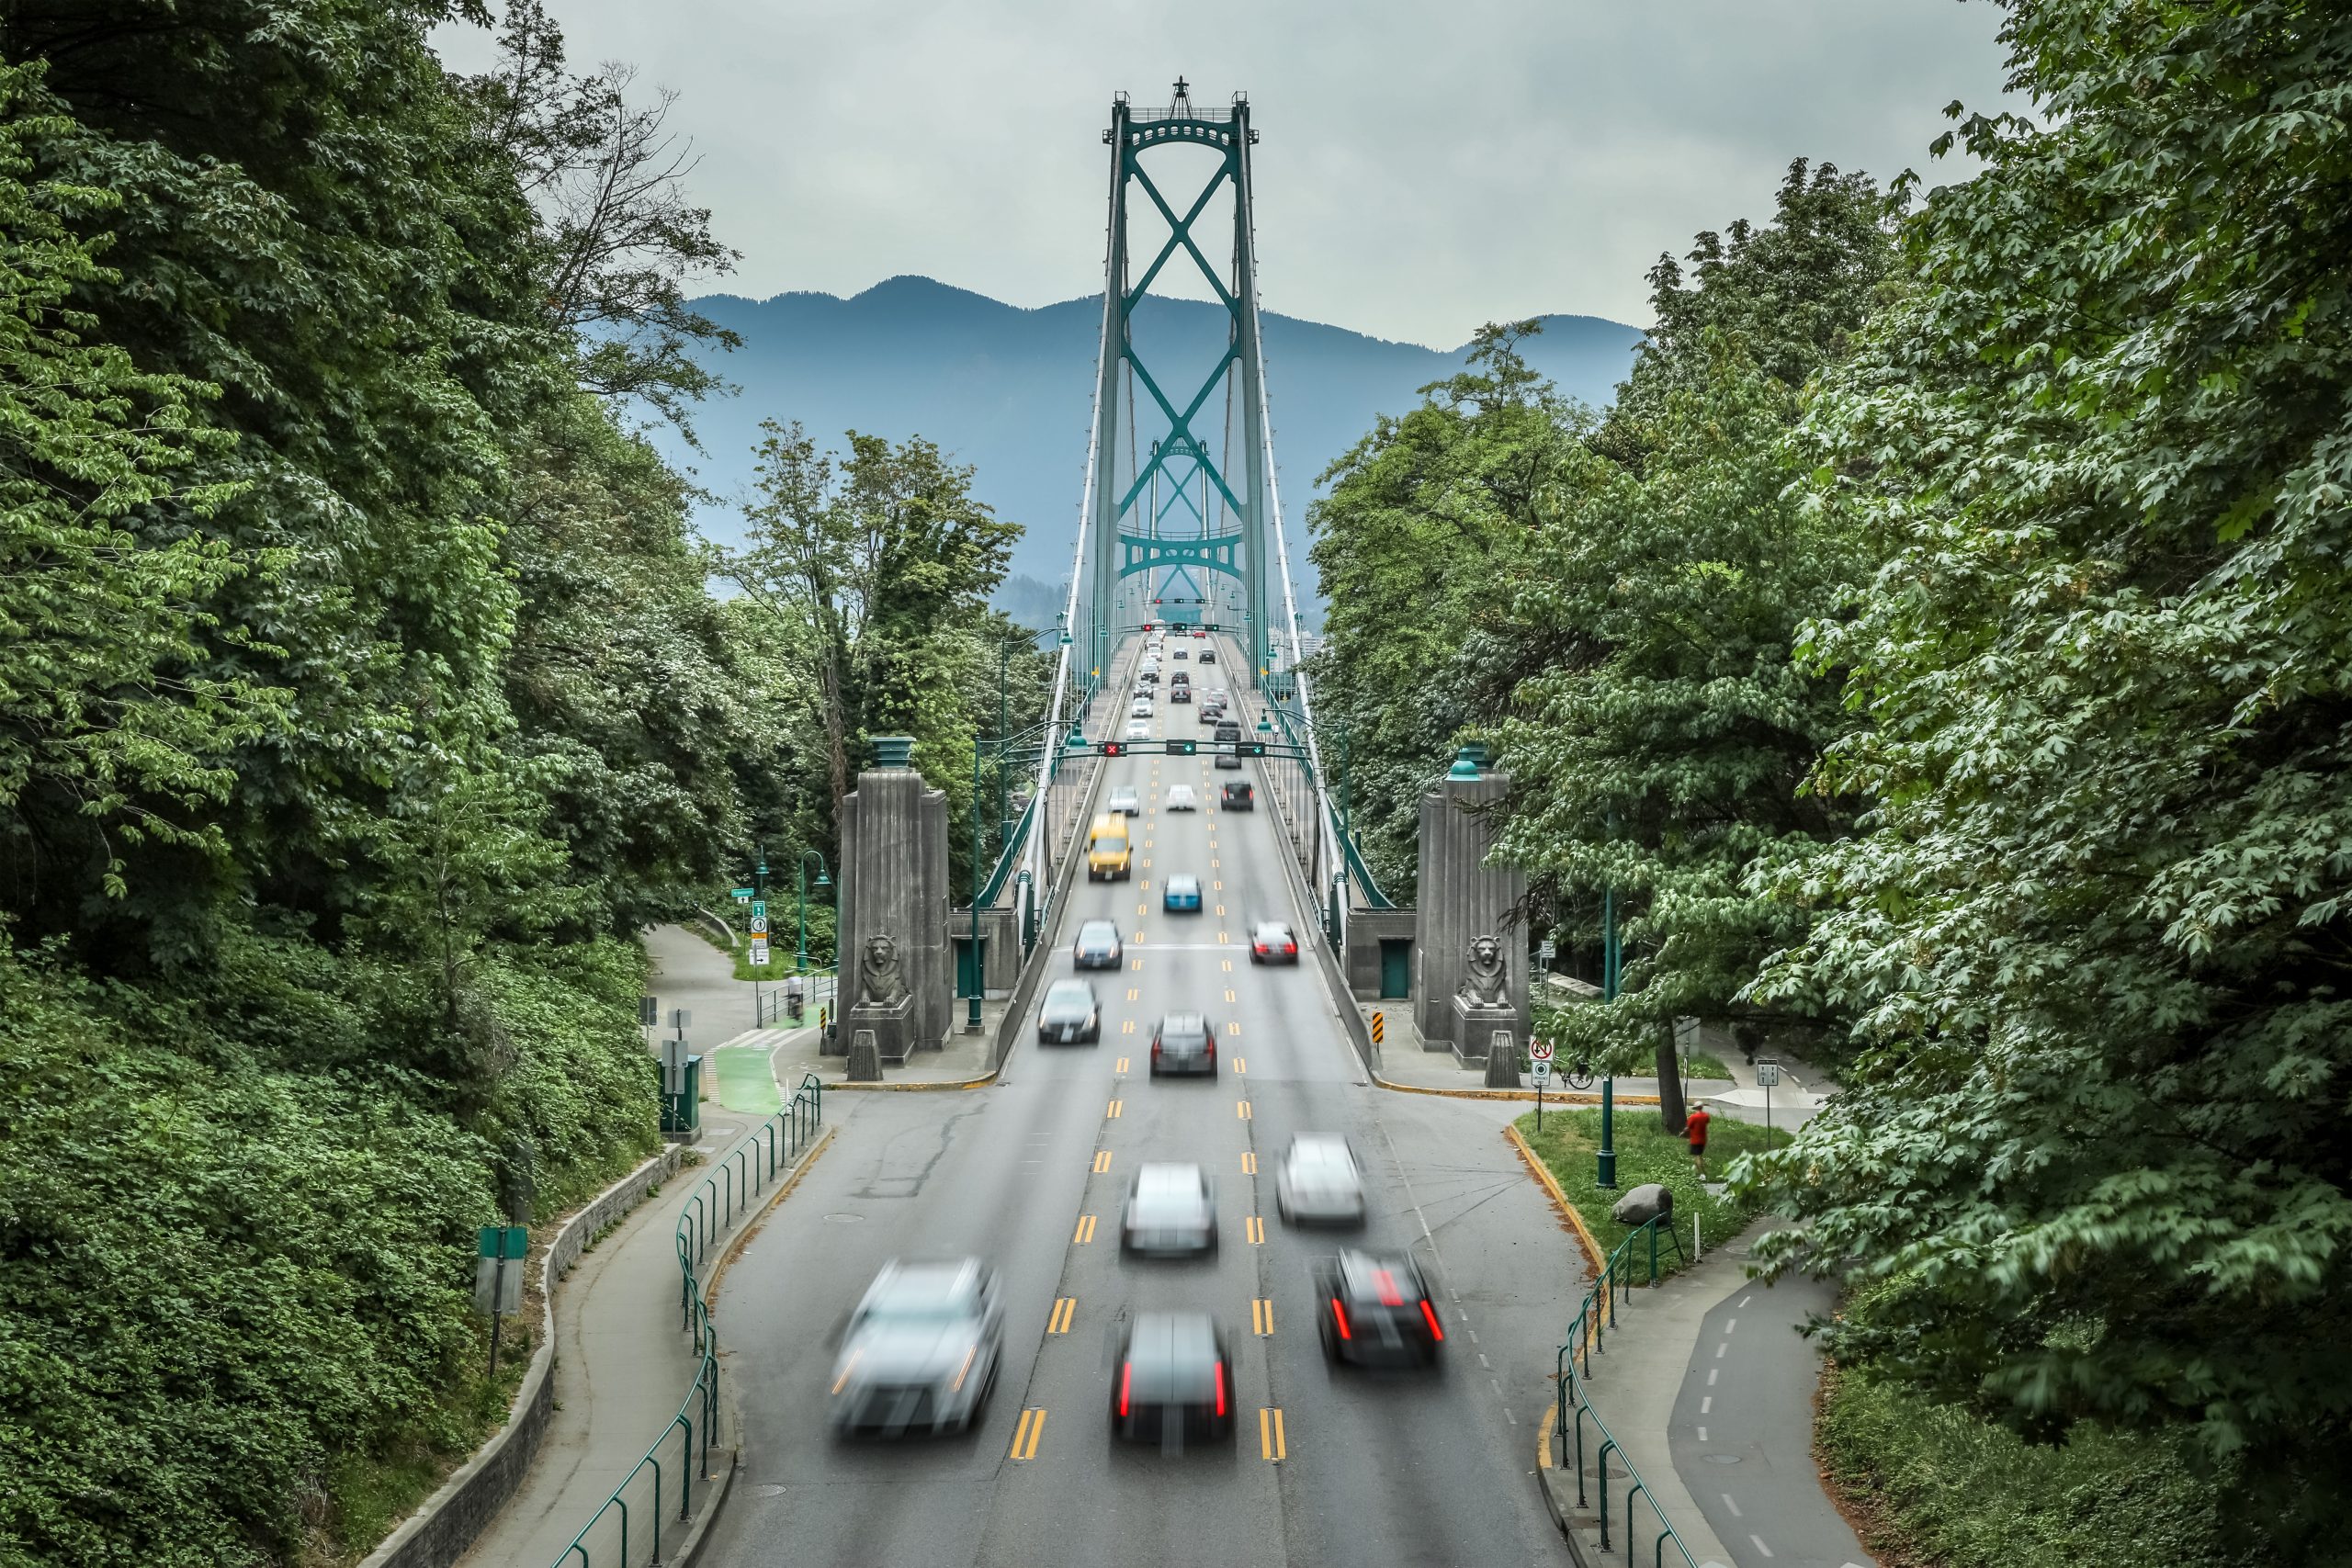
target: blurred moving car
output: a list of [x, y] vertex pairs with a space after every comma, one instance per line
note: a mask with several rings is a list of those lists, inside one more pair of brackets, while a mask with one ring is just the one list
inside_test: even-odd
[[1179, 649], [1172, 654], [1173, 660], [1183, 660], [1190, 659], [1189, 650]]
[[1132, 848], [1126, 816], [1107, 811], [1097, 816], [1090, 826], [1088, 842], [1088, 873], [1090, 881], [1100, 879], [1125, 880], [1130, 876], [1132, 868]]
[[1209, 1180], [1198, 1165], [1152, 1162], [1142, 1166], [1131, 1182], [1122, 1215], [1121, 1245], [1124, 1252], [1162, 1256], [1194, 1256], [1215, 1252], [1218, 1247]]
[[1220, 807], [1229, 810], [1254, 811], [1253, 786], [1247, 781], [1229, 781], [1223, 784], [1220, 794]]
[[1213, 1026], [1199, 1013], [1167, 1014], [1154, 1028], [1150, 1055], [1150, 1076], [1157, 1077], [1164, 1073], [1216, 1076], [1218, 1072]]
[[1296, 938], [1287, 922], [1277, 920], [1261, 920], [1253, 924], [1250, 942], [1250, 959], [1253, 964], [1286, 964], [1295, 965], [1298, 962]]
[[1215, 754], [1215, 767], [1221, 770], [1238, 770], [1243, 764], [1237, 743], [1228, 741], [1216, 744]]
[[1169, 811], [1193, 811], [1197, 809], [1197, 796], [1190, 784], [1178, 784], [1169, 787], [1164, 795], [1163, 804]]
[[1130, 704], [1130, 717], [1146, 718], [1150, 716], [1154, 711], [1153, 703], [1148, 696], [1139, 696]]
[[1319, 1301], [1318, 1331], [1327, 1359], [1341, 1364], [1430, 1366], [1436, 1363], [1445, 1336], [1420, 1270], [1409, 1257], [1351, 1251], [1316, 1266], [1315, 1280]]
[[1296, 1223], [1361, 1224], [1365, 1220], [1366, 1203], [1361, 1170], [1351, 1145], [1342, 1135], [1327, 1134], [1301, 1134], [1293, 1137], [1281, 1157], [1276, 1178], [1278, 1213], [1286, 1221]]
[[1134, 818], [1140, 810], [1139, 791], [1133, 785], [1114, 786], [1108, 793], [1105, 810]]
[[831, 1425], [839, 1435], [900, 1435], [966, 1430], [979, 1421], [1001, 1361], [1001, 1314], [995, 1272], [976, 1258], [910, 1264], [895, 1260], [885, 1265], [851, 1316], [829, 1394]]
[[1137, 1313], [1116, 1343], [1110, 1404], [1113, 1435], [1124, 1440], [1158, 1440], [1165, 1447], [1179, 1447], [1190, 1439], [1228, 1440], [1234, 1430], [1231, 1364], [1222, 1335], [1205, 1313]]
[[1171, 689], [1170, 696], [1173, 703], [1189, 705], [1193, 703], [1193, 696], [1190, 687], [1185, 685], [1177, 685]]
[[1149, 739], [1150, 728], [1148, 720], [1141, 718], [1129, 719], [1125, 731], [1125, 739], [1131, 741], [1144, 740]]
[[1075, 937], [1072, 949], [1074, 966], [1080, 969], [1101, 968], [1117, 968], [1123, 961], [1123, 949], [1116, 926], [1112, 920], [1097, 919], [1082, 921]]
[[1099, 1043], [1101, 1032], [1098, 998], [1091, 983], [1071, 977], [1056, 981], [1048, 987], [1039, 1008], [1037, 1043]]
[[1187, 874], [1178, 874], [1168, 877], [1163, 884], [1163, 908], [1165, 911], [1199, 913], [1202, 908], [1201, 887], [1196, 876]]

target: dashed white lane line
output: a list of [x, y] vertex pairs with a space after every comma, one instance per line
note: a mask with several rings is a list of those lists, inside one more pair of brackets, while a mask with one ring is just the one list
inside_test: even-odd
[[1749, 1538], [1752, 1543], [1762, 1556], [1768, 1559], [1774, 1558], [1775, 1554], [1760, 1537], [1751, 1532]]
[[1743, 1310], [1748, 1305], [1749, 1302], [1752, 1298], [1751, 1295], [1743, 1295], [1738, 1303], [1738, 1307]]
[[1736, 1501], [1729, 1494], [1720, 1495], [1726, 1508], [1735, 1517], [1743, 1517], [1742, 1512]]
[[1736, 1316], [1727, 1320], [1724, 1331], [1727, 1336], [1736, 1330], [1737, 1320]]
[[1704, 1426], [1697, 1427], [1697, 1440], [1703, 1444], [1708, 1441], [1707, 1429]]
[[1717, 1379], [1719, 1369], [1710, 1369], [1707, 1381], [1708, 1386], [1713, 1386]]
[[1719, 1343], [1715, 1352], [1715, 1358], [1719, 1359], [1724, 1357], [1727, 1350], [1727, 1341]]
[[1711, 1414], [1712, 1395], [1702, 1396], [1700, 1414], [1704, 1415]]

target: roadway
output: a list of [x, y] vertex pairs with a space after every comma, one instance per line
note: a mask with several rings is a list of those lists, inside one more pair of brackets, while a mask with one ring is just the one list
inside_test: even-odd
[[[1307, 935], [1272, 813], [1216, 810], [1217, 784], [1257, 770], [1216, 772], [1206, 745], [1196, 758], [1146, 753], [1110, 761], [1102, 788], [1134, 784], [1144, 798], [1131, 882], [1073, 885], [1047, 940], [1065, 950], [1080, 919], [1115, 918], [1127, 942], [1125, 969], [1095, 975], [1105, 1022], [1100, 1045], [1039, 1047], [1028, 1029], [995, 1087], [976, 1091], [830, 1096], [837, 1139], [728, 1273], [717, 1310], [743, 1424], [743, 1464], [703, 1560], [724, 1568], [773, 1564], [1528, 1563], [1566, 1558], [1532, 1477], [1555, 1343], [1583, 1283], [1580, 1259], [1497, 1128], [1514, 1107], [1393, 1094], [1369, 1088], [1316, 966], [1253, 968], [1244, 942], [1250, 916], [1285, 917]], [[887, 1258], [963, 1254], [986, 1256], [1001, 1270], [1007, 1308], [1005, 1362], [984, 1421], [968, 1436], [893, 1443], [834, 1441], [824, 1418], [834, 1344], [848, 1312]], [[1373, 1211], [1362, 1244], [1416, 1252], [1440, 1297], [1450, 1341], [1435, 1376], [1383, 1375], [1328, 1367], [1315, 1330], [1309, 1264], [1342, 1244], [1333, 1233], [1292, 1231], [1273, 1212], [1278, 1152], [1301, 1130], [1348, 1134], [1365, 1166]], [[1172, 1455], [1114, 1444], [1108, 1432], [1112, 1333], [1124, 1313], [1156, 1307], [1207, 1309], [1226, 1326], [1236, 1359], [1236, 1439]], [[1123, 1261], [1116, 1233], [1126, 1182], [1141, 1161], [1196, 1161], [1216, 1179], [1221, 1249], [1198, 1265]], [[1161, 1013], [1199, 1009], [1217, 1024], [1222, 1068], [1216, 1080], [1148, 1078], [1149, 1032]], [[1162, 912], [1162, 878], [1187, 870], [1203, 878], [1199, 915]], [[1192, 707], [1161, 700], [1153, 733], [1206, 740]], [[1204, 808], [1191, 815], [1160, 808], [1166, 785], [1192, 783]], [[1237, 684], [1223, 639], [1219, 660], [1196, 684]], [[1066, 1299], [1068, 1331], [1047, 1332]]]

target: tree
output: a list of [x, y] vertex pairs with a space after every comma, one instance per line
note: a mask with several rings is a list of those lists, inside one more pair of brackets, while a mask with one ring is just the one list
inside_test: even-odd
[[1021, 525], [1000, 520], [970, 493], [972, 469], [950, 465], [934, 445], [918, 436], [898, 445], [851, 431], [849, 457], [820, 451], [800, 425], [766, 421], [758, 454], [757, 497], [746, 509], [747, 546], [721, 555], [722, 570], [777, 617], [785, 656], [796, 659], [820, 695], [834, 822], [851, 785], [854, 749], [867, 734], [907, 733], [917, 739], [917, 763], [940, 787], [969, 786], [972, 720], [958, 694], [960, 671], [972, 652], [957, 634], [982, 622], [988, 595], [1001, 579]]
[[[1594, 456], [1537, 536], [1512, 616], [1521, 660], [1541, 649], [1541, 671], [1521, 684], [1495, 733], [1513, 789], [1495, 853], [1523, 866], [1554, 908], [1596, 905], [1601, 888], [1615, 890], [1628, 964], [1614, 1003], [1567, 1010], [1575, 1053], [1623, 1071], [1650, 1069], [1676, 1082], [1672, 1024], [1681, 1015], [1724, 1016], [1765, 957], [1803, 932], [1799, 911], [1763, 897], [1748, 885], [1757, 869], [1801, 858], [1847, 828], [1848, 813], [1799, 790], [1824, 746], [1851, 727], [1836, 683], [1796, 668], [1791, 655], [1798, 626], [1832, 607], [1863, 566], [1852, 538], [1785, 495], [1792, 477], [1781, 455], [1797, 399], [1713, 330], [1678, 352], [1713, 360], [1702, 371], [1685, 367], [1639, 432], [1646, 459], [1639, 474]], [[1665, 1120], [1679, 1131], [1679, 1103], [1668, 1100]]]
[[1856, 1085], [1754, 1177], [1813, 1225], [1778, 1235], [1778, 1265], [1852, 1260], [1878, 1293], [1870, 1319], [1829, 1326], [1838, 1357], [2054, 1439], [2076, 1421], [2187, 1425], [2238, 1480], [2223, 1494], [2278, 1521], [2280, 1561], [2337, 1550], [2346, 1523], [2341, 1455], [2352, 1432], [2352, 1134], [2342, 1114], [2352, 1050], [2352, 124], [2341, 110], [2352, 66], [2352, 16], [2289, 0], [2179, 9], [2054, 0], [2011, 7], [2002, 36], [2040, 118], [1966, 116], [1956, 133], [1986, 172], [1933, 195], [1905, 237], [1917, 283], [1816, 411], [1822, 504], [1850, 505], [1892, 557], [1843, 615], [1816, 622], [1808, 647], [1869, 721], [1825, 759], [1818, 784], [1872, 801], [1871, 830], [1785, 878], [1782, 895], [1815, 910], [1809, 936], [1763, 974], [1758, 995], [1849, 1011], [1873, 1052]]

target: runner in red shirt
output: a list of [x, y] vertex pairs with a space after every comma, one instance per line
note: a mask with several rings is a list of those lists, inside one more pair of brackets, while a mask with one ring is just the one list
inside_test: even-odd
[[1711, 1122], [1711, 1114], [1702, 1106], [1690, 1111], [1686, 1123], [1686, 1134], [1696, 1170], [1702, 1180], [1707, 1176], [1705, 1161], [1708, 1128]]

